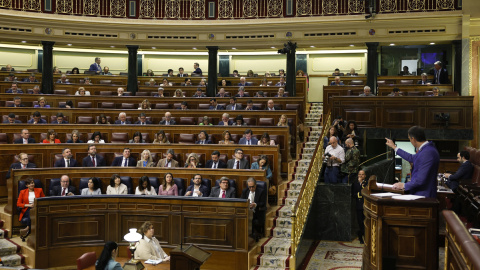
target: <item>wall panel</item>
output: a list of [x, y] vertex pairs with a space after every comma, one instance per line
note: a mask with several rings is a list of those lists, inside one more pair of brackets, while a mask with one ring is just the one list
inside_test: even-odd
[[258, 73], [259, 75], [263, 75], [267, 72], [274, 73], [278, 75], [278, 70], [282, 69], [286, 70], [286, 55], [280, 54], [276, 55], [233, 55], [231, 60], [230, 67], [230, 74], [233, 70], [237, 70], [242, 75], [246, 75], [247, 71], [251, 69], [254, 73]]
[[101, 57], [101, 67], [108, 66], [112, 74], [118, 74], [121, 72], [128, 72], [128, 54], [110, 54], [104, 53], [82, 52], [71, 52], [55, 51], [54, 49], [53, 56], [53, 65], [58, 67], [64, 73], [71, 70], [75, 67], [79, 68], [81, 73], [86, 70], [88, 70], [91, 64], [95, 62], [95, 57]]
[[11, 64], [14, 69], [18, 71], [20, 70], [35, 69], [37, 68], [37, 50], [33, 49], [26, 49], [4, 48], [0, 48], [0, 66], [4, 68], [7, 64]]
[[309, 74], [322, 74], [331, 75], [335, 69], [335, 68], [339, 68], [341, 72], [347, 74], [351, 68], [355, 69], [357, 73], [362, 74], [366, 74], [366, 57], [364, 53], [357, 53], [353, 54], [311, 54], [309, 57], [309, 63], [310, 70]]
[[199, 63], [201, 70], [202, 68], [203, 75], [208, 75], [208, 55], [150, 55], [148, 54], [144, 56], [143, 72], [147, 72], [147, 69], [152, 69], [156, 76], [160, 76], [167, 73], [168, 69], [173, 69], [176, 76], [180, 67], [184, 67], [184, 72], [190, 74], [194, 71], [193, 66], [195, 62]]

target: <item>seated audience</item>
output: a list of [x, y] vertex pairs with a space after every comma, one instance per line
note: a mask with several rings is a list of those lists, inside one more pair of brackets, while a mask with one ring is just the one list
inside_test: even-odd
[[273, 146], [275, 145], [275, 141], [270, 139], [270, 137], [268, 133], [266, 132], [264, 132], [261, 137], [262, 138], [258, 141], [258, 145], [268, 146], [269, 145], [273, 145]]
[[143, 140], [142, 133], [138, 131], [133, 134], [133, 138], [129, 140], [129, 143], [145, 143], [145, 140]]
[[171, 168], [172, 167], [179, 167], [179, 162], [174, 159], [173, 158], [175, 154], [173, 149], [168, 149], [167, 151], [166, 158], [161, 159], [157, 164], [157, 167]]
[[81, 141], [80, 138], [80, 132], [77, 130], [73, 130], [71, 134], [71, 139], [66, 141], [68, 142], [66, 143], [83, 143], [82, 139]]
[[329, 144], [330, 140], [331, 137], [335, 137], [339, 143], [340, 141], [340, 140], [338, 136], [337, 129], [333, 126], [331, 126], [328, 131], [326, 136], [323, 138], [324, 142], [323, 144], [323, 148], [326, 149], [326, 148]]
[[134, 123], [137, 125], [148, 125], [152, 124], [152, 121], [148, 120], [147, 119], [146, 114], [142, 112], [143, 113], [140, 113], [138, 118], [139, 120]]
[[80, 72], [78, 68], [76, 67], [74, 67], [71, 72], [70, 74], [80, 74]]
[[250, 165], [248, 161], [243, 157], [243, 151], [241, 148], [237, 148], [234, 152], [234, 158], [228, 160], [227, 163], [227, 168], [232, 169], [249, 169]]
[[155, 144], [170, 144], [167, 137], [166, 136], [164, 131], [163, 130], [159, 130], [161, 131], [157, 132], [155, 138], [153, 142]]
[[82, 161], [82, 166], [85, 167], [97, 167], [106, 166], [106, 163], [103, 157], [97, 154], [96, 146], [94, 145], [89, 145], [88, 148], [88, 154]]
[[206, 162], [205, 168], [217, 169], [220, 168], [227, 168], [227, 164], [218, 158], [220, 158], [220, 152], [216, 150], [214, 151], [213, 151], [211, 155], [211, 159]]
[[41, 118], [41, 116], [40, 112], [36, 111], [32, 114], [32, 118], [26, 123], [31, 124], [47, 124], [47, 122], [46, 120]]
[[199, 144], [212, 144], [212, 141], [208, 139], [208, 135], [206, 131], [204, 130], [200, 131], [200, 132], [197, 137], [199, 139], [194, 143]]
[[137, 162], [137, 166], [135, 167], [154, 167], [155, 164], [154, 164], [152, 156], [150, 151], [146, 149], [141, 153], [141, 159]]
[[135, 193], [135, 195], [157, 195], [157, 194], [154, 187], [152, 186], [151, 185], [148, 176], [142, 176], [139, 180], [139, 184], [136, 188]]
[[279, 110], [278, 106], [276, 106], [274, 105], [274, 101], [271, 99], [267, 101], [267, 105], [266, 110], [272, 111], [277, 110]]
[[225, 107], [221, 105], [218, 104], [215, 98], [211, 98], [210, 101], [209, 111], [210, 110], [225, 110]]
[[222, 114], [222, 118], [219, 122], [218, 125], [221, 126], [226, 126], [233, 125], [233, 121], [229, 119], [229, 115], [228, 113], [224, 113]]
[[50, 192], [50, 196], [72, 196], [76, 194], [76, 189], [74, 185], [73, 187], [71, 180], [68, 176], [69, 175], [62, 175], [60, 179], [60, 186], [54, 186]]
[[157, 86], [155, 79], [151, 78], [148, 82], [148, 85], [147, 86], [153, 87]]
[[203, 93], [201, 88], [197, 88], [196, 92], [195, 93], [192, 97], [198, 98], [202, 97], [206, 97], [207, 96]]
[[89, 79], [91, 78], [85, 77], [84, 80], [83, 84], [90, 85], [92, 84], [91, 80]]
[[181, 104], [179, 109], [182, 110], [188, 110], [188, 103], [185, 101], [184, 100]]
[[171, 173], [166, 173], [164, 176], [163, 183], [160, 185], [158, 195], [165, 195], [174, 196], [178, 196], [178, 188], [176, 184], [174, 183], [173, 178], [173, 174]]
[[284, 114], [283, 113], [279, 119], [279, 123], [278, 121], [277, 126], [289, 126], [288, 121], [288, 119], [286, 115]]
[[171, 113], [170, 112], [166, 112], [165, 115], [165, 119], [160, 121], [159, 124], [162, 125], [176, 125], [176, 121], [172, 119]]
[[138, 243], [133, 257], [137, 260], [158, 260], [169, 261], [170, 257], [164, 252], [158, 240], [155, 238], [153, 224], [148, 221], [147, 220], [136, 232], [142, 235], [142, 239], [140, 239]]
[[457, 160], [461, 164], [459, 168], [454, 174], [448, 173], [444, 173], [444, 176], [447, 180], [446, 185], [454, 191], [458, 188], [460, 179], [461, 180], [469, 180], [473, 177], [472, 176], [474, 169], [474, 167], [470, 161], [469, 162], [470, 157], [470, 153], [467, 151], [462, 151], [457, 154]]
[[108, 120], [107, 116], [106, 116], [103, 114], [101, 114], [98, 118], [98, 122], [95, 124], [105, 124], [109, 125], [111, 123]]
[[33, 108], [50, 108], [50, 105], [48, 105], [45, 98], [43, 97], [39, 97], [38, 100], [38, 104], [33, 106], [35, 107]]
[[222, 136], [223, 140], [221, 140], [217, 143], [220, 144], [235, 144], [231, 137], [230, 131], [226, 130], [222, 133]]
[[257, 161], [257, 162], [252, 163], [250, 170], [251, 169], [260, 169], [266, 171], [266, 178], [269, 180], [271, 180], [272, 176], [272, 172], [269, 165], [268, 157], [265, 155], [260, 155], [258, 160]]
[[216, 97], [229, 97], [229, 94], [225, 92], [225, 89], [224, 88], [220, 88], [218, 93], [217, 93]]
[[97, 131], [93, 132], [93, 133], [90, 139], [86, 142], [90, 144], [95, 143], [104, 143], [106, 142], [102, 139], [102, 135], [101, 132]]
[[189, 77], [187, 76], [189, 75], [184, 73], [184, 68], [182, 67], [179, 68], [179, 74], [178, 72], [177, 77]]
[[141, 106], [137, 109], [142, 110], [151, 110], [151, 105], [148, 99], [144, 99], [140, 105]]
[[99, 259], [96, 261], [95, 265], [95, 269], [106, 270], [121, 270], [124, 268], [122, 268], [120, 263], [115, 261], [116, 257], [118, 256], [118, 252], [119, 252], [117, 243], [113, 241], [107, 241], [104, 246], [104, 248], [101, 253]]
[[35, 139], [34, 138], [30, 138], [30, 134], [28, 130], [29, 129], [22, 129], [21, 134], [21, 138], [17, 139], [14, 140], [14, 144], [27, 144], [36, 143]]
[[176, 89], [174, 93], [174, 96], [172, 97], [185, 97], [182, 90], [180, 89]]
[[400, 92], [399, 88], [396, 87], [392, 89], [392, 93], [388, 94], [388, 96], [402, 96], [402, 94]]
[[3, 121], [4, 124], [13, 124], [22, 123], [21, 121], [16, 119], [16, 115], [13, 113], [9, 113], [7, 120]]
[[192, 78], [185, 78], [184, 82], [180, 84], [182, 85], [180, 86], [191, 86], [193, 85], [191, 79]]
[[369, 86], [365, 86], [364, 89], [363, 93], [359, 94], [359, 96], [375, 96], [375, 95], [371, 93], [371, 88]]
[[50, 124], [68, 124], [69, 122], [64, 119], [64, 117], [63, 113], [59, 112], [58, 112], [56, 116], [56, 120]]
[[29, 162], [28, 158], [28, 154], [24, 153], [20, 153], [17, 158], [21, 161], [11, 164], [11, 165], [6, 175], [6, 179], [9, 179], [11, 175], [11, 173], [13, 169], [20, 169], [37, 168], [36, 164], [34, 163]]
[[127, 96], [127, 94], [125, 92], [124, 88], [121, 88], [121, 87], [117, 89], [117, 96]]
[[133, 157], [131, 157], [131, 151], [129, 148], [125, 147], [123, 151], [122, 156], [116, 157], [114, 159], [111, 165], [111, 166], [124, 167], [135, 167], [137, 163], [136, 159]]
[[128, 120], [127, 119], [126, 113], [125, 112], [121, 112], [120, 114], [119, 112], [118, 120], [115, 121], [115, 124], [123, 125], [130, 124], [132, 123]]
[[347, 140], [346, 139], [350, 138], [354, 141], [355, 145], [359, 145], [359, 144], [361, 140], [361, 135], [359, 131], [358, 132], [358, 127], [355, 121], [353, 120], [348, 121], [348, 122], [342, 137], [342, 142], [344, 142]]
[[53, 68], [53, 74], [61, 74], [62, 72], [63, 71], [59, 70], [59, 68], [55, 66]]
[[252, 136], [252, 130], [250, 129], [246, 129], [244, 133], [244, 137], [239, 140], [239, 144], [242, 145], [256, 145], [258, 144], [258, 140], [257, 138]]
[[271, 73], [267, 72], [265, 72], [264, 77], [272, 77]]
[[67, 78], [66, 74], [62, 74], [60, 79], [55, 82], [58, 84], [71, 84]]
[[255, 97], [266, 97], [266, 95], [263, 91], [259, 90], [261, 91], [256, 92], [254, 96]]
[[252, 239], [253, 237], [257, 243], [260, 238], [264, 236], [265, 218], [267, 208], [266, 204], [267, 198], [267, 190], [262, 189], [257, 187], [257, 181], [251, 176], [247, 181], [247, 187], [242, 191], [241, 198], [249, 200], [249, 208], [253, 211], [252, 224]]
[[172, 86], [174, 85], [170, 82], [169, 82], [167, 78], [163, 78], [162, 83], [163, 84], [158, 85], [164, 87], [168, 86]]
[[344, 76], [344, 73], [341, 73], [339, 69], [340, 68], [336, 68], [334, 71], [334, 73], [332, 73], [332, 76]]
[[144, 76], [155, 76], [153, 71], [151, 70], [153, 69], [147, 69], [146, 75]]
[[96, 177], [91, 177], [88, 181], [88, 187], [81, 190], [81, 194], [82, 196], [95, 195], [101, 195], [100, 182], [100, 180]]
[[235, 188], [231, 187], [229, 187], [229, 179], [226, 177], [222, 177], [220, 180], [220, 186], [213, 187], [210, 193], [209, 197], [224, 198], [235, 198], [236, 196], [235, 192], [236, 194]]
[[126, 185], [122, 183], [121, 184], [121, 179], [119, 175], [117, 174], [113, 174], [110, 180], [110, 184], [107, 188], [106, 193], [108, 195], [127, 195], [128, 193], [128, 189]]
[[191, 169], [191, 168], [195, 169], [196, 168], [202, 168], [203, 166], [203, 164], [201, 164], [198, 155], [194, 153], [190, 153], [187, 158], [187, 160], [185, 163], [184, 167], [187, 168]]
[[196, 174], [193, 178], [193, 182], [186, 190], [185, 196], [200, 197], [208, 197], [209, 190], [208, 190], [207, 186], [203, 185], [202, 182], [202, 177], [200, 174]]
[[44, 94], [40, 91], [40, 87], [37, 85], [35, 85], [32, 89], [32, 94]]
[[339, 76], [336, 76], [334, 80], [335, 81], [332, 81], [330, 85], [333, 86], [340, 86], [344, 85], [343, 80], [342, 82]]
[[241, 105], [236, 103], [236, 97], [230, 97], [229, 101], [229, 105], [227, 105], [226, 110], [242, 110], [242, 106]]
[[[261, 109], [256, 106], [253, 106], [253, 102], [250, 98], [248, 101], [247, 99], [247, 107], [246, 105], [245, 110], [258, 110]], [[259, 93], [261, 92], [260, 90]]]
[[59, 139], [56, 138], [57, 134], [53, 129], [49, 129], [47, 133], [47, 138], [42, 141], [43, 144], [52, 144], [61, 143]]
[[273, 97], [287, 97], [287, 95], [285, 93], [285, 89], [283, 88], [279, 88], [277, 94]]
[[113, 73], [109, 72], [109, 68], [110, 67], [106, 66], [102, 69], [104, 70], [99, 74], [102, 75], [113, 75], [111, 74]]
[[252, 70], [248, 70], [247, 73], [247, 77], [254, 77], [254, 72]]
[[37, 198], [45, 197], [42, 188], [35, 188], [35, 184], [33, 178], [29, 178], [25, 180], [26, 189], [21, 190], [18, 196], [17, 203], [17, 207], [21, 209], [19, 215], [19, 220], [22, 224], [27, 226], [25, 228], [20, 230], [20, 233], [22, 241], [25, 241], [25, 239], [30, 233], [31, 226], [30, 211], [34, 206], [34, 199]]
[[347, 76], [358, 76], [358, 73], [356, 73], [354, 68], [351, 68], [350, 73], [347, 73]]
[[239, 77], [239, 75], [238, 70], [233, 70], [232, 75], [232, 77]]
[[284, 69], [279, 69], [279, 73], [278, 76], [283, 77], [281, 76], [285, 77], [286, 75]]
[[63, 168], [72, 167], [77, 167], [77, 162], [76, 160], [71, 157], [73, 157], [72, 152], [70, 148], [64, 148], [62, 152], [62, 158], [60, 159], [55, 162], [54, 167], [65, 167]]
[[1, 71], [12, 72], [16, 70], [10, 65], [12, 64], [7, 64], [6, 66], [1, 68]]
[[90, 93], [90, 91], [86, 91], [84, 87], [79, 87], [77, 91], [76, 90], [75, 95], [80, 96], [88, 96], [92, 95]]
[[7, 89], [5, 93], [19, 94], [23, 94], [24, 93], [22, 89], [18, 88], [18, 84], [15, 82], [11, 84], [11, 88]]
[[239, 82], [237, 85], [240, 86], [246, 86], [250, 84], [247, 84], [246, 79], [245, 77], [240, 77]]
[[32, 72], [28, 78], [24, 78], [22, 81], [22, 82], [31, 83], [38, 83], [38, 81], [35, 77], [35, 74], [33, 73]]
[[173, 69], [168, 69], [167, 73], [167, 77], [174, 77], [173, 73]]
[[271, 86], [271, 82], [268, 82], [266, 78], [265, 77], [263, 78], [262, 79], [259, 86]]
[[201, 87], [206, 87], [207, 85], [206, 79], [204, 78], [203, 77], [200, 81], [198, 86]]
[[422, 73], [421, 76], [421, 80], [417, 81], [417, 84], [424, 85], [431, 85], [432, 81], [430, 80], [428, 80], [428, 75], [426, 73]]
[[199, 123], [199, 125], [208, 125], [210, 126], [214, 124], [210, 123], [210, 120], [208, 116], [204, 116], [202, 119], [202, 122]]
[[437, 97], [440, 96], [439, 88], [437, 87], [433, 87], [432, 92], [434, 92], [430, 95], [429, 96]]
[[282, 87], [286, 85], [286, 82], [284, 77], [282, 76], [280, 76], [279, 81], [279, 82], [274, 85], [277, 86], [282, 86]]
[[244, 119], [242, 115], [237, 115], [236, 119], [235, 117], [235, 122], [231, 125], [234, 126], [244, 126], [248, 125], [244, 122]]
[[406, 75], [413, 75], [409, 72], [409, 68], [408, 66], [404, 66], [402, 71], [401, 71], [399, 75], [405, 76]]
[[18, 80], [16, 76], [15, 78], [15, 75], [12, 71], [7, 78], [6, 76], [4, 81], [7, 82], [16, 82]]
[[153, 96], [156, 97], [164, 97], [164, 88], [160, 87], [156, 90], [159, 91]]
[[238, 92], [235, 96], [236, 97], [251, 97], [246, 93], [245, 92], [244, 86], [240, 86], [242, 87], [239, 87]]

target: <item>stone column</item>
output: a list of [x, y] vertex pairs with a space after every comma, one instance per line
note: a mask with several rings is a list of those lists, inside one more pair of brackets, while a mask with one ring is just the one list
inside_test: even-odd
[[209, 50], [208, 61], [208, 82], [207, 91], [206, 95], [209, 97], [215, 97], [216, 93], [217, 85], [217, 73], [218, 65], [217, 58], [219, 46], [207, 46], [208, 52]]
[[53, 94], [54, 90], [53, 77], [53, 46], [56, 42], [46, 41], [42, 41], [43, 49], [42, 73], [41, 91], [46, 94]]
[[367, 49], [367, 83], [366, 85], [370, 86], [372, 93], [376, 94], [377, 90], [377, 86], [378, 64], [378, 54], [377, 52], [379, 43], [377, 42], [368, 42], [366, 43]]
[[291, 47], [287, 54], [286, 77], [286, 89], [285, 89], [289, 94], [290, 97], [295, 97], [296, 95], [296, 46], [291, 46]]
[[133, 93], [131, 94], [135, 95], [138, 89], [137, 68], [137, 53], [139, 46], [133, 45], [125, 45], [128, 49], [128, 76], [127, 87], [127, 91]]

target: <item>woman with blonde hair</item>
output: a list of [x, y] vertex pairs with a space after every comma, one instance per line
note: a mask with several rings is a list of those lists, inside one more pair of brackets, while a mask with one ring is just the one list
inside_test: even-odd
[[288, 120], [286, 115], [284, 114], [283, 113], [279, 119], [279, 123], [278, 121], [277, 126], [288, 126]]
[[190, 153], [187, 158], [187, 160], [184, 167], [187, 168], [201, 168], [202, 166], [200, 162], [199, 161], [199, 157], [194, 153]]
[[181, 89], [177, 89], [176, 88], [175, 93], [173, 97], [186, 97], [183, 95], [183, 91]]
[[169, 261], [170, 257], [164, 252], [158, 240], [155, 238], [153, 224], [147, 220], [136, 232], [142, 235], [142, 239], [140, 239], [138, 243], [133, 257], [137, 260], [158, 260]]
[[154, 167], [154, 164], [152, 156], [150, 151], [146, 149], [141, 153], [141, 159], [137, 162], [137, 166], [135, 167]]
[[46, 100], [45, 97], [39, 97], [38, 100], [38, 104], [33, 107], [36, 108], [50, 108], [50, 105], [48, 105]]
[[148, 99], [144, 99], [140, 105], [141, 106], [137, 109], [140, 110], [151, 110], [151, 105]]

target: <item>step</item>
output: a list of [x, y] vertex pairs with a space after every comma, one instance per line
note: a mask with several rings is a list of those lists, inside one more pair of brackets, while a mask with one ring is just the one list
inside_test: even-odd
[[249, 269], [252, 270], [289, 270], [289, 268], [279, 267], [267, 267], [259, 266], [255, 266]]
[[300, 167], [306, 167], [308, 168], [310, 164], [311, 160], [302, 159], [298, 161], [297, 162], [297, 168]]
[[286, 197], [295, 197], [295, 198], [299, 196], [300, 191], [298, 190], [290, 189], [286, 191]]
[[280, 207], [277, 211], [277, 216], [285, 218], [287, 217], [291, 217], [292, 213], [291, 207], [287, 207], [284, 206]]
[[16, 254], [16, 253], [20, 252], [21, 247], [13, 242], [9, 239], [0, 239], [0, 256], [4, 256]]
[[275, 227], [271, 229], [270, 234], [273, 238], [280, 238], [285, 240], [283, 241], [290, 241], [292, 228], [289, 228]]
[[292, 221], [290, 217], [284, 218], [286, 217], [276, 217], [274, 221], [276, 227], [289, 228], [291, 228], [292, 224]]
[[298, 197], [287, 197], [283, 199], [283, 204], [286, 206], [291, 207], [296, 204], [297, 198]]
[[257, 264], [261, 266], [270, 267], [282, 267], [282, 269], [285, 267], [289, 267], [289, 263], [290, 255], [272, 255], [260, 254], [257, 258]]
[[289, 238], [288, 240], [281, 238], [269, 238], [262, 246], [262, 250], [261, 252], [268, 255], [290, 255], [291, 253], [291, 241]]
[[25, 258], [23, 255], [19, 254], [12, 254], [10, 255], [0, 256], [0, 263], [2, 266], [6, 266], [13, 267], [20, 266], [25, 263]]
[[301, 154], [301, 158], [304, 159], [312, 159], [313, 155], [313, 153], [304, 153], [306, 154]]
[[313, 154], [316, 149], [317, 148], [303, 148], [302, 153], [303, 154]]

